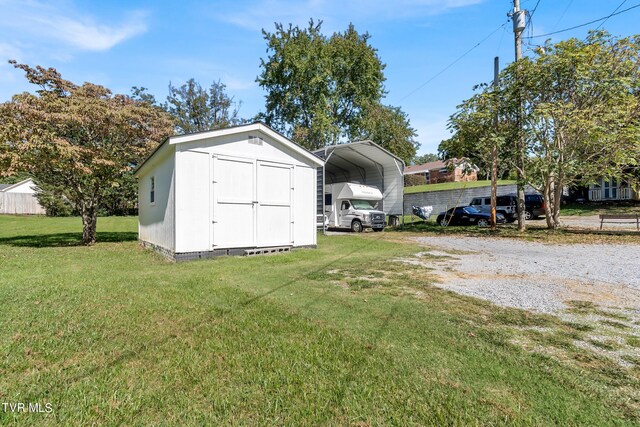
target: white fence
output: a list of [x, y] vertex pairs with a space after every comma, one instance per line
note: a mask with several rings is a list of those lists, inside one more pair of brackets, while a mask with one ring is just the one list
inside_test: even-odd
[[6, 193], [0, 192], [0, 214], [39, 214], [43, 215], [47, 213], [44, 208], [43, 208], [33, 194], [19, 193]]

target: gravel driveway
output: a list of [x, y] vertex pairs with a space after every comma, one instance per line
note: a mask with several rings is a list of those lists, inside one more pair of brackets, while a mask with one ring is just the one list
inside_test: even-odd
[[[591, 229], [600, 229], [600, 219], [598, 215], [590, 215], [588, 216], [561, 216], [561, 224], [566, 227], [570, 228]], [[603, 230], [612, 230], [619, 231], [627, 230], [634, 231], [638, 229], [635, 223], [627, 222], [607, 222], [603, 224]], [[544, 218], [541, 223], [545, 223]]]
[[[415, 238], [426, 247], [416, 258], [401, 260], [434, 269], [441, 279], [434, 285], [459, 293], [488, 300], [498, 305], [518, 308], [555, 315], [568, 322], [585, 325], [589, 330], [583, 338], [574, 340], [574, 346], [607, 357], [624, 367], [640, 366], [640, 287], [640, 244], [587, 244], [569, 245], [547, 244], [502, 238], [486, 238], [434, 236]], [[572, 300], [574, 307], [595, 307], [583, 312], [576, 311], [568, 306]]]
[[557, 312], [567, 307], [565, 302], [574, 300], [589, 301], [604, 307], [640, 310], [640, 245], [587, 244], [583, 245], [554, 245], [499, 238], [486, 238], [434, 236], [416, 238], [419, 242], [429, 247], [422, 255], [447, 255], [450, 257], [424, 263], [435, 269], [442, 279], [438, 286], [460, 293], [486, 299], [500, 305], [550, 313]]

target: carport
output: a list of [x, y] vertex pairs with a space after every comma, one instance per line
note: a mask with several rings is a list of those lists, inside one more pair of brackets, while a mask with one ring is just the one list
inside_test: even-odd
[[325, 167], [318, 169], [318, 216], [324, 215], [324, 185], [345, 182], [353, 182], [376, 187], [382, 192], [383, 196], [381, 209], [392, 219], [401, 217], [403, 213], [403, 197], [404, 183], [403, 172], [405, 164], [403, 160], [371, 141], [367, 140], [328, 146], [313, 153], [325, 161]]

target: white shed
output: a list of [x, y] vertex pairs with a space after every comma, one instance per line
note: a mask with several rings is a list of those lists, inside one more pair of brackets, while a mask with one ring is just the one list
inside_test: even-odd
[[164, 141], [137, 170], [139, 210], [139, 240], [175, 260], [195, 259], [222, 255], [240, 255], [249, 253], [281, 251], [299, 247], [316, 247], [316, 170], [324, 164], [321, 159], [262, 123], [254, 123], [235, 127], [186, 135], [173, 136]]
[[42, 215], [46, 214], [45, 208], [41, 206], [36, 196], [37, 186], [31, 178], [29, 178], [14, 184], [0, 184], [0, 214], [38, 214]]

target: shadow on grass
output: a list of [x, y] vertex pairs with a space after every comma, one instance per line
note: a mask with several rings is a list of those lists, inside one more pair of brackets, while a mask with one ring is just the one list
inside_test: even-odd
[[[0, 245], [7, 245], [19, 247], [61, 247], [82, 246], [82, 232], [75, 233], [64, 233], [18, 236], [0, 238]], [[109, 243], [131, 241], [137, 240], [137, 232], [97, 232], [96, 237], [97, 243]]]

